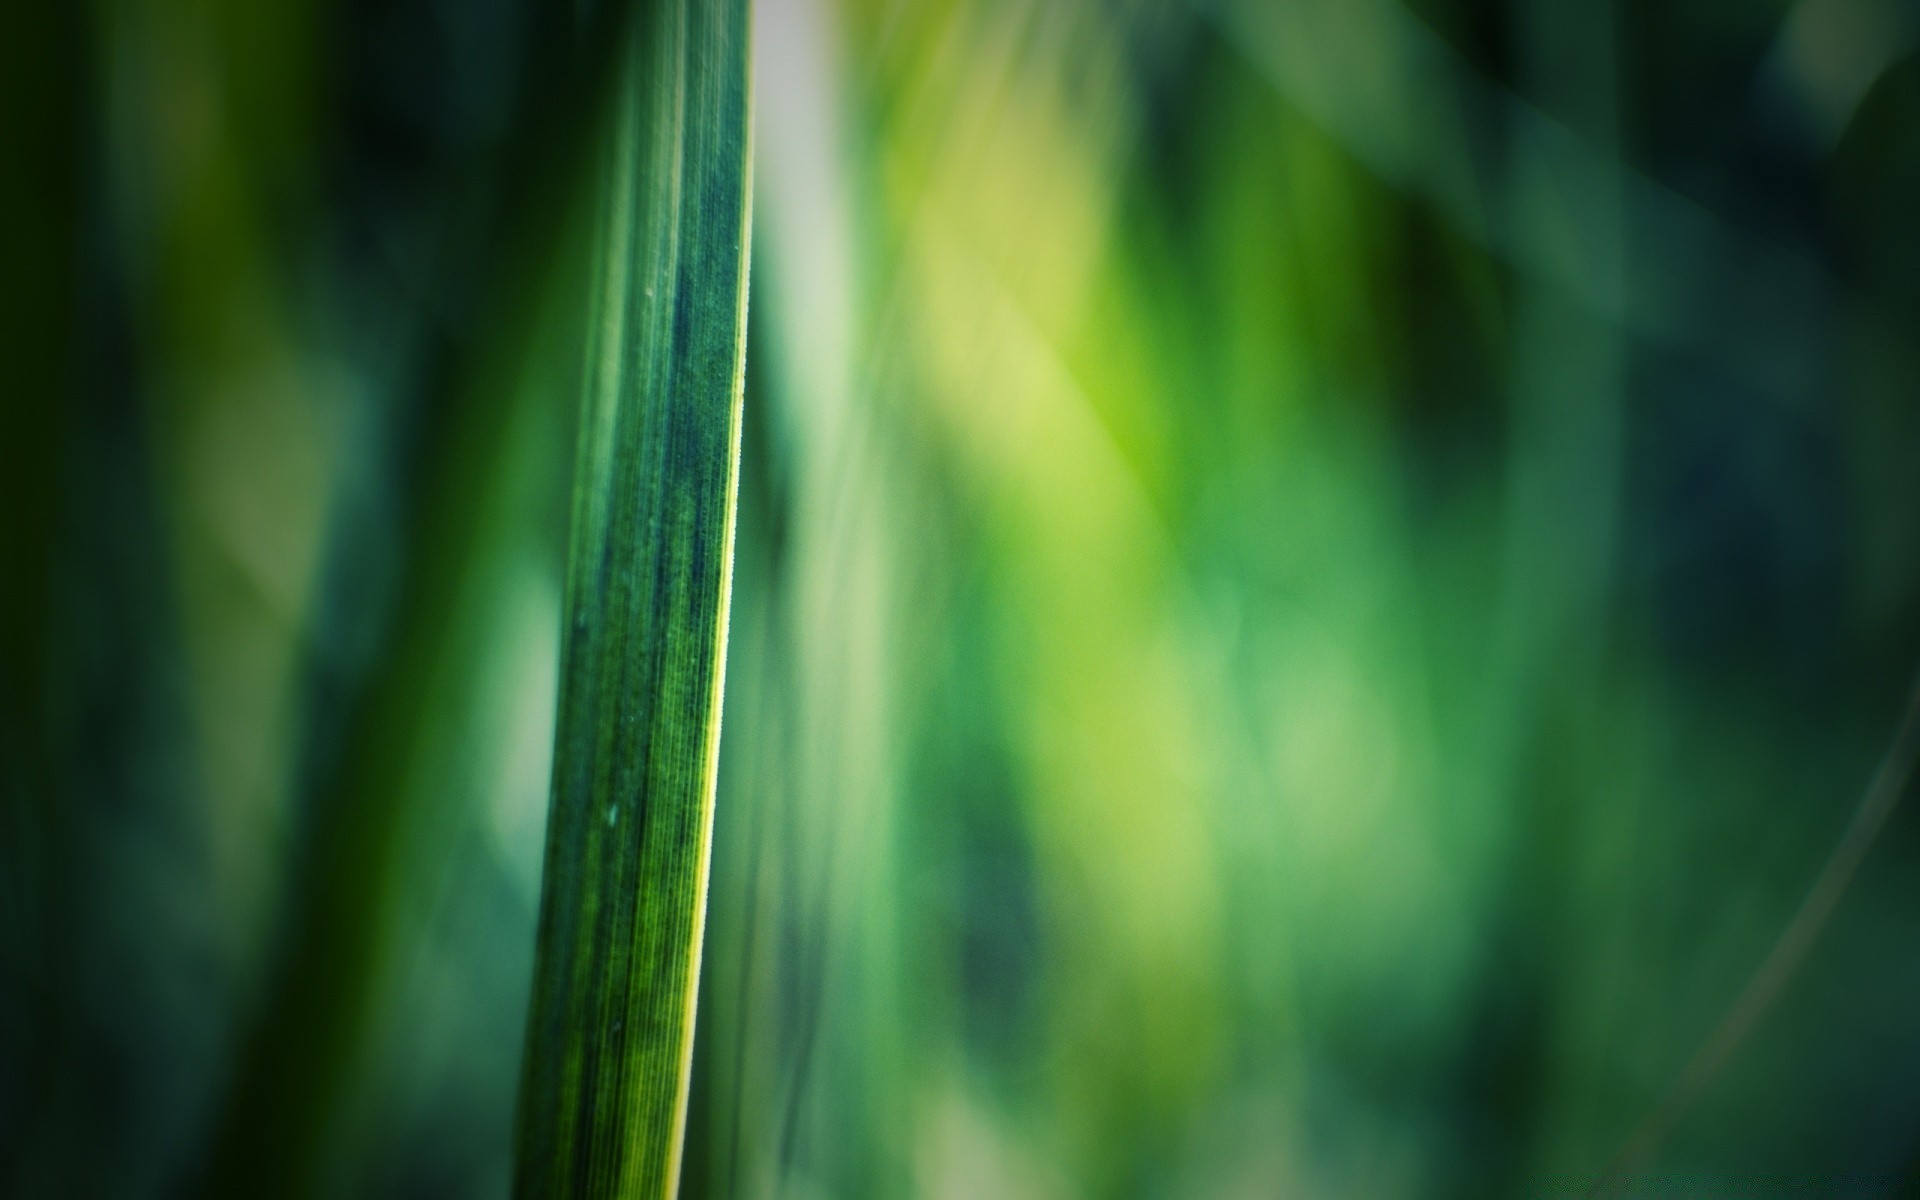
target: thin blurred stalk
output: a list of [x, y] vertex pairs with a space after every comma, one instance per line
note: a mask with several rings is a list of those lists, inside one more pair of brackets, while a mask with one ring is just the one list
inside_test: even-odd
[[822, 0], [784, 0], [755, 9], [756, 237], [751, 375], [754, 419], [743, 454], [742, 513], [730, 672], [727, 757], [716, 823], [712, 895], [685, 1195], [742, 1197], [807, 1186], [835, 1196], [902, 1193], [909, 1094], [899, 1079], [902, 986], [897, 965], [898, 790], [893, 768], [905, 704], [892, 685], [914, 648], [899, 639], [900, 531], [919, 528], [900, 438], [878, 418], [889, 343], [868, 330], [861, 232], [875, 218], [857, 176], [841, 47], [845, 14]]
[[750, 172], [747, 103], [747, 14], [744, 0], [679, 0], [645, 7], [622, 46], [617, 110], [605, 156], [604, 219], [575, 485], [559, 713], [536, 970], [519, 1105], [515, 1191], [520, 1196], [671, 1196], [678, 1189], [711, 834], [734, 521], [743, 373]]
[[569, 270], [567, 224], [578, 216], [577, 194], [611, 89], [621, 33], [632, 25], [631, 5], [616, 2], [597, 8], [585, 22], [555, 30], [536, 63], [532, 102], [502, 151], [499, 173], [505, 190], [496, 224], [479, 237], [491, 254], [472, 303], [492, 340], [434, 347], [425, 402], [436, 440], [414, 503], [403, 508], [405, 560], [385, 656], [352, 703], [340, 764], [320, 780], [281, 935], [280, 957], [248, 1033], [211, 1144], [205, 1180], [211, 1194], [313, 1194], [337, 1183], [326, 1168], [330, 1139], [338, 1135], [365, 1039], [401, 875], [417, 866], [408, 856], [436, 814], [423, 812], [444, 789], [411, 787], [421, 757], [447, 736], [448, 697], [476, 670], [474, 625], [458, 618], [476, 588], [484, 588], [492, 513], [502, 488], [509, 487], [518, 406], [543, 394], [508, 382], [535, 337], [550, 281]]
[[1750, 977], [1660, 1099], [1635, 1128], [1602, 1172], [1591, 1194], [1609, 1195], [1636, 1181], [1661, 1146], [1740, 1049], [1802, 967], [1910, 783], [1920, 751], [1920, 686], [1914, 687], [1893, 738], [1834, 847], [1797, 908]]

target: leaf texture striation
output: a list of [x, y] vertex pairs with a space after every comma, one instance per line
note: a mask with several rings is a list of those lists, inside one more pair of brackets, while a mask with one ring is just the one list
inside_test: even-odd
[[573, 505], [560, 696], [534, 987], [518, 1107], [516, 1196], [668, 1197], [676, 1191], [686, 1110], [716, 774], [743, 384], [750, 164], [747, 95], [747, 16], [744, 0], [665, 0], [637, 11], [610, 124]]

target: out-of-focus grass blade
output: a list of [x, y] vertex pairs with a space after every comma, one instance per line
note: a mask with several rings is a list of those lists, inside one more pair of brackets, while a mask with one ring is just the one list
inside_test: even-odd
[[[584, 297], [554, 295], [582, 289], [587, 191], [603, 175], [586, 156], [604, 153], [601, 119], [616, 91], [619, 37], [632, 23], [633, 0], [610, 0], [581, 18], [545, 16], [527, 31], [527, 98], [480, 169], [492, 201], [462, 243], [481, 262], [461, 277], [459, 303], [467, 312], [458, 337], [436, 334], [422, 346], [420, 394], [392, 401], [418, 406], [427, 436], [386, 516], [400, 523], [401, 556], [390, 624], [374, 664], [342, 701], [340, 747], [302, 785], [307, 816], [288, 874], [286, 911], [277, 917], [276, 958], [236, 1050], [232, 1072], [191, 1191], [209, 1196], [316, 1195], [340, 1190], [339, 1172], [351, 1173], [362, 1089], [368, 1086], [384, 975], [416, 955], [422, 879], [436, 876], [452, 846], [446, 833], [467, 797], [434, 762], [473, 735], [476, 710], [467, 700], [485, 668], [477, 647], [497, 629], [493, 586], [506, 528], [526, 517], [500, 518], [520, 498], [514, 480], [533, 449], [524, 444], [531, 407], [573, 400], [570, 372], [529, 386], [522, 374], [547, 371], [542, 323], [578, 324]], [[366, 610], [351, 599], [319, 598], [356, 614]], [[457, 285], [436, 278], [431, 303]], [[316, 663], [332, 651], [316, 638]], [[170, 292], [155, 303], [180, 303]]]
[[746, 109], [747, 26], [744, 0], [667, 0], [637, 13], [612, 124], [597, 288], [576, 479], [560, 703], [536, 973], [519, 1104], [516, 1193], [521, 1196], [666, 1196], [676, 1188], [683, 1131], [710, 838], [733, 529], [744, 342], [749, 159]]

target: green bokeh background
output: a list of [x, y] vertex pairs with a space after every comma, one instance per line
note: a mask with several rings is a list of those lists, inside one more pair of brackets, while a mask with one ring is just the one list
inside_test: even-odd
[[[1788, 925], [1894, 738], [1920, 644], [1920, 9], [1904, 0], [1211, 0], [758, 0], [755, 60], [756, 213], [740, 516], [709, 918], [684, 1195], [725, 1197], [1478, 1197], [1582, 1194], [1656, 1107]], [[96, 0], [0, 17], [0, 363], [0, 1191], [21, 1195], [504, 1195], [550, 767], [567, 497], [591, 255], [583, 180], [601, 6], [494, 0]], [[1909, 1195], [1920, 1182], [1920, 825], [1903, 804], [1765, 1018], [1624, 1184], [1645, 1195]]]

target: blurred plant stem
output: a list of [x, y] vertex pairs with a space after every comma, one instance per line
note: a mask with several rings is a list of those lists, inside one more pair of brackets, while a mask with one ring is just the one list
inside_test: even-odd
[[370, 1010], [381, 976], [412, 931], [395, 916], [422, 907], [421, 882], [436, 877], [451, 853], [453, 778], [447, 760], [471, 753], [473, 702], [503, 569], [496, 547], [529, 512], [524, 457], [540, 448], [538, 411], [568, 399], [585, 326], [581, 183], [598, 172], [598, 163], [582, 157], [599, 146], [621, 41], [634, 20], [627, 4], [601, 5], [582, 26], [557, 18], [545, 23], [533, 60], [535, 105], [523, 114], [498, 156], [505, 196], [474, 240], [484, 262], [475, 294], [464, 298], [487, 337], [430, 345], [422, 419], [432, 449], [402, 508], [404, 557], [395, 610], [374, 670], [349, 693], [339, 761], [320, 763], [266, 992], [245, 1040], [209, 1158], [208, 1189], [218, 1195], [306, 1194], [353, 1185], [329, 1174], [330, 1148], [352, 1132], [353, 1081], [364, 1072]]

